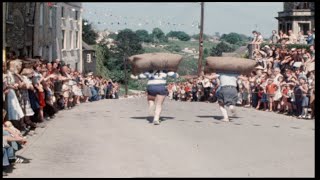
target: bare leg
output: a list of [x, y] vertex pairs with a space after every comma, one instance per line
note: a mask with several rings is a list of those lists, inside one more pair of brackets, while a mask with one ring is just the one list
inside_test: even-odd
[[159, 120], [162, 109], [162, 105], [166, 96], [158, 95], [156, 97], [156, 106], [154, 119], [153, 121], [155, 125], [158, 125], [159, 124]]
[[234, 106], [232, 105], [230, 105], [229, 108], [231, 112], [233, 117], [236, 117], [236, 111]]
[[227, 113], [227, 109], [226, 111], [225, 107], [223, 103], [219, 103], [219, 107], [221, 111], [224, 118], [222, 121], [229, 122], [229, 118]]
[[154, 110], [155, 106], [155, 102], [152, 100], [148, 100], [149, 108], [149, 114], [150, 116], [154, 116], [155, 114], [155, 108]]

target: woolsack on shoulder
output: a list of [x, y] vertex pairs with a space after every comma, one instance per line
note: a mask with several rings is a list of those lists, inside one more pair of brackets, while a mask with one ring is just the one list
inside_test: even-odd
[[249, 73], [254, 70], [254, 69], [256, 65], [256, 61], [254, 60], [241, 58], [231, 57], [208, 57], [207, 56], [206, 61], [205, 73], [217, 72], [218, 73], [238, 73], [245, 74]]
[[174, 71], [176, 72], [181, 61], [183, 57], [181, 55], [168, 53], [148, 53], [144, 54], [141, 54], [132, 56], [128, 58], [132, 66], [132, 74], [137, 75], [137, 74], [152, 70], [163, 70]]

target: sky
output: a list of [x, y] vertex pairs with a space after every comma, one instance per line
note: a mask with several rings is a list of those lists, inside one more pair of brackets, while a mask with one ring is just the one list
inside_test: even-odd
[[[175, 31], [184, 31], [190, 35], [199, 33], [198, 25], [200, 22], [200, 16], [201, 6], [199, 2], [177, 3], [137, 3], [123, 3], [94, 2], [92, 3], [83, 3], [83, 18], [87, 19], [94, 24], [94, 28], [98, 30], [105, 30], [116, 31], [127, 28], [134, 30], [143, 29], [151, 32], [153, 28], [159, 27], [161, 29], [166, 33], [172, 30]], [[270, 36], [273, 29], [278, 30], [277, 21], [275, 18], [279, 12], [283, 10], [283, 2], [224, 2], [205, 2], [204, 11], [204, 34], [214, 35], [217, 31], [221, 34], [226, 34], [232, 32], [243, 34], [250, 36], [253, 30], [257, 30], [262, 33], [262, 35], [266, 37]]]

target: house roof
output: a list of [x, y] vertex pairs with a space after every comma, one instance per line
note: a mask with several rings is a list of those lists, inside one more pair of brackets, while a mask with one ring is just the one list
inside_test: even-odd
[[90, 50], [95, 51], [94, 48], [83, 41], [82, 42], [82, 46], [83, 50]]

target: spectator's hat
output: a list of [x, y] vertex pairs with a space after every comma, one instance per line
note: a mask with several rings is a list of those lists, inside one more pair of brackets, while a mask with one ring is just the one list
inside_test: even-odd
[[292, 48], [291, 51], [296, 51], [296, 48]]
[[91, 76], [93, 75], [93, 72], [90, 72], [86, 75]]

